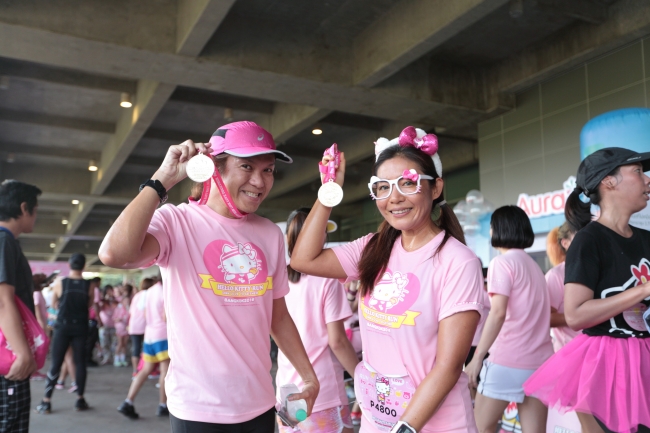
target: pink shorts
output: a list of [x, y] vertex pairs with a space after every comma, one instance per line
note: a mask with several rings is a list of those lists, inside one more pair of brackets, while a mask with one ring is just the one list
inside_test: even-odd
[[[340, 433], [345, 428], [353, 428], [350, 412], [348, 405], [336, 407], [317, 412], [313, 412], [305, 421], [299, 423], [297, 426], [302, 433]], [[292, 433], [295, 431], [290, 427], [284, 426], [278, 418], [279, 433]]]

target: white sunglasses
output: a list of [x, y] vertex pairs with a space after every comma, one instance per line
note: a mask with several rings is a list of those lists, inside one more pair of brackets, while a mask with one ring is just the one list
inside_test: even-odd
[[398, 191], [403, 195], [411, 195], [419, 193], [421, 191], [421, 187], [420, 183], [422, 179], [429, 180], [433, 180], [434, 178], [428, 175], [418, 174], [417, 182], [411, 179], [403, 176], [391, 180], [385, 179], [381, 179], [376, 176], [372, 176], [368, 185], [371, 197], [375, 200], [382, 200], [388, 198], [392, 193], [394, 184]]

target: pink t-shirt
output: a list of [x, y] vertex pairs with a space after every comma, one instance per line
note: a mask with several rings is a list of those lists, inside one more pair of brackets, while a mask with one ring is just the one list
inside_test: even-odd
[[[335, 407], [344, 405], [348, 403], [343, 380], [343, 367], [329, 347], [327, 324], [333, 322], [346, 319], [352, 315], [343, 285], [336, 280], [320, 278], [303, 274], [298, 283], [289, 283], [290, 291], [285, 297], [288, 309], [295, 323], [315, 372], [320, 382], [320, 391], [312, 411], [316, 412]], [[301, 389], [303, 385], [301, 378], [283, 353], [279, 351], [278, 360], [278, 369], [276, 379], [277, 389], [286, 384], [294, 383]]]
[[149, 344], [168, 339], [166, 315], [165, 314], [165, 303], [163, 285], [159, 282], [148, 289], [148, 292], [145, 305], [145, 317], [146, 325], [144, 335], [144, 342]]
[[35, 307], [39, 310], [44, 321], [47, 323], [48, 318], [47, 309], [47, 305], [44, 297], [41, 291], [34, 291], [33, 294], [34, 301]]
[[94, 297], [93, 304], [89, 309], [89, 319], [92, 320], [96, 320], [95, 305], [99, 306], [99, 305], [101, 301], [101, 290], [97, 287], [95, 287], [94, 292]]
[[535, 369], [542, 365], [553, 353], [553, 349], [550, 336], [550, 301], [543, 273], [535, 261], [522, 249], [511, 249], [492, 260], [488, 268], [488, 293], [509, 296], [505, 321], [499, 334], [489, 351], [489, 360], [493, 363], [512, 368], [527, 369]]
[[115, 308], [114, 306], [107, 302], [103, 302], [105, 303], [100, 307], [100, 312], [99, 314], [104, 328], [114, 328], [114, 323], [113, 316]]
[[[564, 292], [565, 262], [562, 262], [548, 271], [545, 277], [550, 298], [550, 303], [551, 307], [556, 309], [558, 313], [564, 313]], [[557, 352], [581, 332], [575, 331], [567, 326], [551, 328], [551, 333], [553, 337], [553, 349]]]
[[147, 295], [147, 290], [142, 290], [135, 294], [131, 302], [129, 310], [130, 318], [128, 328], [128, 333], [132, 335], [143, 335], [145, 331], [146, 325], [145, 310]]
[[275, 405], [275, 395], [271, 376], [270, 333], [273, 301], [285, 296], [289, 291], [286, 268], [284, 239], [279, 227], [268, 220], [253, 214], [237, 219], [224, 218], [207, 206], [190, 203], [177, 206], [165, 205], [156, 211], [148, 230], [160, 243], [160, 253], [156, 262], [160, 266], [165, 284], [165, 300], [168, 323], [169, 354], [171, 361], [166, 381], [169, 411], [176, 417], [191, 421], [232, 424], [248, 421], [267, 411]]
[[472, 341], [472, 346], [478, 346], [486, 321], [490, 308], [490, 300], [487, 291], [483, 290], [482, 293], [483, 314], [481, 316], [476, 332]]
[[[435, 366], [437, 352], [437, 337], [440, 321], [456, 313], [472, 310], [482, 312], [483, 275], [480, 262], [471, 250], [454, 238], [450, 238], [438, 255], [434, 253], [445, 235], [442, 231], [426, 245], [413, 252], [407, 252], [402, 246], [400, 237], [395, 241], [387, 269], [374, 289], [371, 297], [367, 297], [359, 304], [360, 312], [359, 316], [365, 361], [375, 370], [386, 376], [409, 376], [417, 387]], [[466, 373], [461, 373], [460, 378], [429, 422], [422, 428], [424, 432], [456, 429], [476, 432]], [[373, 235], [368, 235], [353, 242], [333, 249], [350, 280], [359, 279], [358, 265], [363, 249]], [[363, 421], [362, 430], [373, 431], [372, 422]]]
[[121, 336], [128, 335], [127, 329], [127, 325], [129, 320], [129, 313], [126, 307], [121, 303], [116, 306], [113, 316], [116, 331], [116, 335]]

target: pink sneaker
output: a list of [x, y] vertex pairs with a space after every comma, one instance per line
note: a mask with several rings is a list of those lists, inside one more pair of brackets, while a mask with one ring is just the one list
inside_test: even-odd
[[68, 390], [69, 393], [75, 393], [73, 392], [77, 391], [78, 387], [75, 382], [73, 382]]
[[57, 382], [55, 386], [55, 388], [61, 390], [65, 389], [65, 385], [64, 382]]

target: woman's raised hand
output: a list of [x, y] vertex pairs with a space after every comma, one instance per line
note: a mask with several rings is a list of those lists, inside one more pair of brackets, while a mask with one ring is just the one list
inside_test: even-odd
[[[340, 152], [339, 166], [337, 166], [335, 182], [343, 188], [346, 163], [345, 160], [344, 152]], [[334, 158], [329, 155], [324, 155], [320, 163], [324, 166], [328, 164]], [[321, 173], [321, 182], [323, 182], [325, 174]]]
[[173, 186], [187, 177], [186, 170], [187, 162], [194, 156], [199, 153], [210, 154], [211, 150], [211, 143], [195, 143], [191, 140], [187, 140], [180, 144], [170, 146], [161, 165], [152, 178], [160, 181], [167, 190], [171, 189]]

